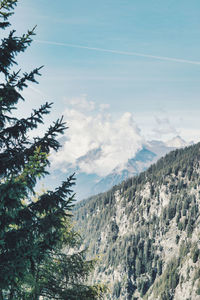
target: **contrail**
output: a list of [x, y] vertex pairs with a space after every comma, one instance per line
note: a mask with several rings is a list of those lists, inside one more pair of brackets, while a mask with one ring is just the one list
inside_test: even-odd
[[45, 94], [40, 90], [36, 88], [31, 84], [29, 84], [29, 88], [40, 95], [40, 96], [45, 97], [47, 97], [47, 95]]
[[130, 52], [115, 50], [100, 48], [85, 46], [67, 43], [56, 42], [41, 40], [34, 40], [38, 43], [40, 43], [52, 45], [67, 47], [83, 49], [91, 50], [94, 51], [112, 53], [121, 55], [132, 56], [136, 56], [141, 57], [152, 58], [158, 60], [171, 61], [181, 63], [185, 63], [189, 64], [200, 65], [200, 61], [195, 61], [183, 59], [173, 58], [172, 57], [158, 56], [148, 54], [144, 54], [136, 52]]

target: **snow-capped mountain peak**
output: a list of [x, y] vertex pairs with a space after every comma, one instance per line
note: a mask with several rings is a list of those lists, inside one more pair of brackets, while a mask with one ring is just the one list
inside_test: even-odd
[[175, 137], [170, 140], [168, 140], [165, 144], [167, 147], [180, 148], [184, 147], [190, 144], [188, 144], [188, 143], [179, 136], [177, 136]]

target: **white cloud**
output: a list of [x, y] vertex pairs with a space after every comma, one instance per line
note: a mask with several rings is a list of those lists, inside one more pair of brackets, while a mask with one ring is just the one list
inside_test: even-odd
[[174, 137], [174, 135], [178, 135], [179, 133], [176, 129], [171, 123], [168, 117], [157, 117], [156, 115], [155, 119], [156, 123], [156, 127], [154, 128], [153, 129], [154, 134], [156, 134], [157, 138], [163, 138], [164, 135], [167, 135], [165, 136], [172, 134]]
[[180, 128], [179, 130], [181, 133], [181, 137], [185, 140], [189, 142], [193, 142], [196, 143], [200, 142], [200, 129], [192, 128]]
[[87, 101], [85, 95], [83, 98], [70, 100], [69, 103], [71, 107], [67, 107], [64, 113], [64, 116], [69, 128], [66, 132], [67, 139], [59, 153], [53, 154], [52, 161], [52, 165], [57, 168], [70, 164], [75, 167], [79, 167], [82, 172], [91, 173], [95, 173], [101, 176], [104, 176], [110, 173], [116, 166], [125, 164], [130, 157], [131, 159], [142, 146], [143, 142], [140, 131], [134, 121], [132, 114], [128, 112], [121, 115], [119, 119], [113, 120], [110, 114], [103, 110], [109, 107], [106, 105], [101, 105], [94, 111], [95, 106], [92, 101]]
[[102, 111], [106, 110], [111, 106], [109, 104], [100, 104], [99, 108], [101, 112]]
[[83, 95], [80, 97], [70, 99], [66, 98], [65, 97], [64, 101], [67, 105], [75, 108], [81, 111], [83, 110], [84, 111], [93, 111], [95, 108], [95, 103], [93, 101], [89, 101], [86, 99], [87, 95]]

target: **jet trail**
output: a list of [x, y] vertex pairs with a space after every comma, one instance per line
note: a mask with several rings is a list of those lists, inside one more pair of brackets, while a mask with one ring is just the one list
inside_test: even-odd
[[169, 61], [181, 63], [185, 63], [189, 64], [200, 65], [200, 61], [195, 61], [183, 59], [173, 58], [172, 57], [158, 56], [147, 54], [140, 53], [136, 52], [130, 52], [115, 50], [100, 48], [85, 46], [67, 43], [56, 42], [41, 40], [35, 40], [35, 42], [45, 44], [60, 46], [67, 47], [82, 49], [85, 49], [94, 51], [112, 53], [121, 55], [132, 56], [136, 56], [141, 57], [152, 58], [158, 60]]

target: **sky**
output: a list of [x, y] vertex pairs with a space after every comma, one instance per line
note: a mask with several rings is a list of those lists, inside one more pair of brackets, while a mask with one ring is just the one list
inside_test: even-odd
[[[200, 0], [147, 0], [86, 0], [60, 1], [46, 0], [20, 0], [11, 21], [14, 29], [20, 34], [37, 25], [34, 41], [29, 49], [18, 57], [19, 66], [24, 71], [28, 71], [38, 66], [44, 65], [39, 79], [40, 85], [31, 85], [24, 93], [26, 101], [19, 106], [19, 113], [27, 115], [34, 106], [34, 109], [46, 101], [54, 102], [53, 110], [46, 121], [46, 126], [63, 114], [69, 128], [63, 140], [63, 148], [59, 154], [53, 156], [53, 165], [65, 167], [65, 163], [76, 165], [78, 160], [83, 172], [96, 172], [100, 175], [106, 175], [118, 162], [122, 163], [135, 154], [145, 141], [152, 140], [161, 140], [165, 141], [179, 135], [188, 142], [193, 141], [197, 143], [200, 139], [199, 115], [200, 108]], [[101, 151], [101, 160], [97, 156], [94, 165], [84, 163], [82, 158], [99, 147]]]

